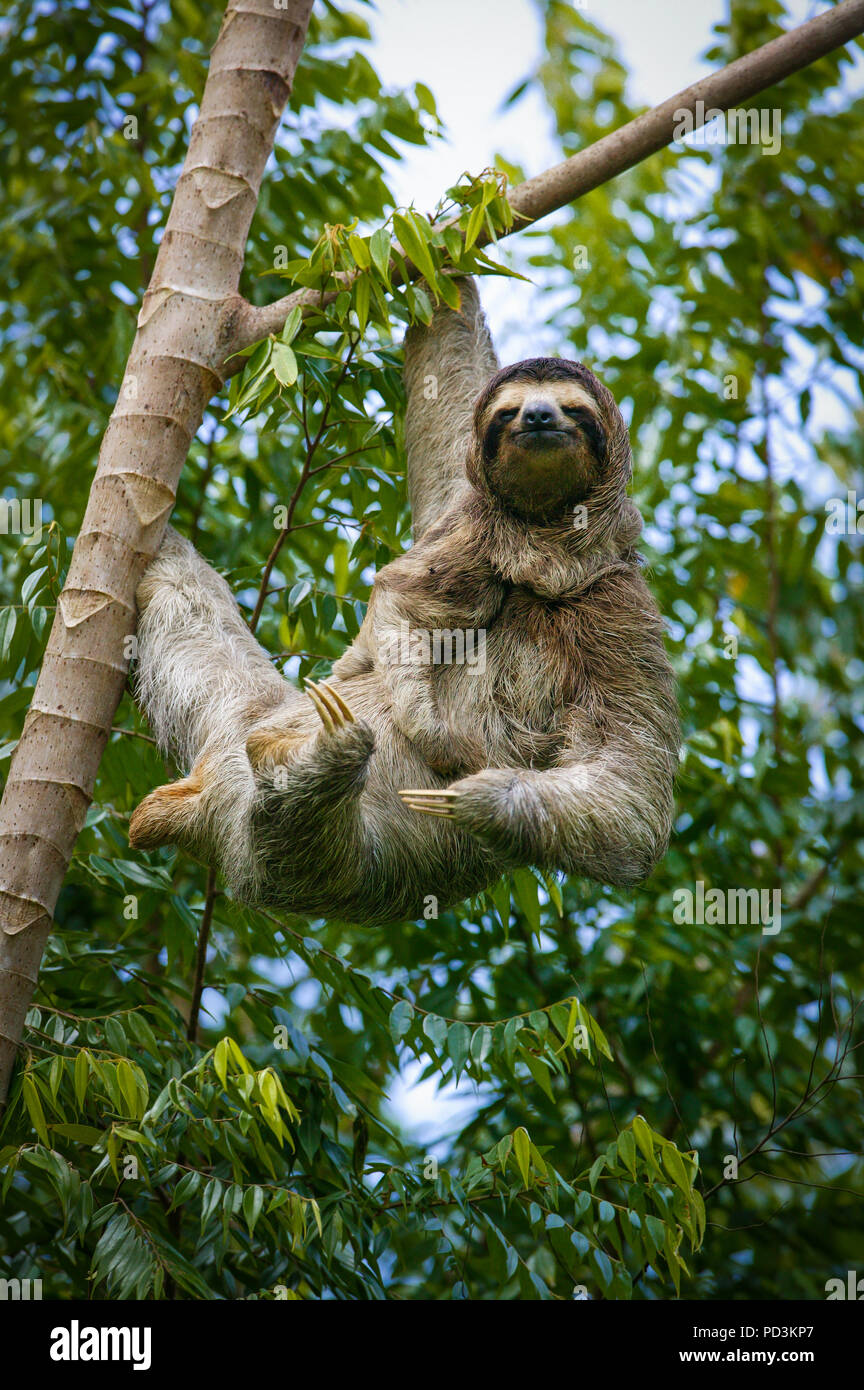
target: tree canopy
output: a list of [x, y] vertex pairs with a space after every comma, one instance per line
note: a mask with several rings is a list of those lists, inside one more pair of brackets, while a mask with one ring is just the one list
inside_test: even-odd
[[[501, 151], [441, 200], [470, 243], [464, 253], [433, 227], [435, 209], [395, 208], [387, 163], [439, 134], [432, 92], [384, 90], [371, 64], [365, 11], [339, 3], [317, 6], [249, 239], [243, 291], [255, 303], [359, 269], [354, 289], [255, 349], [206, 417], [181, 482], [174, 523], [226, 577], [275, 662], [291, 680], [323, 675], [358, 630], [374, 572], [410, 543], [402, 451], [401, 327], [452, 293], [444, 265], [491, 271], [490, 261], [535, 280], [563, 354], [585, 360], [613, 390], [630, 420], [649, 581], [668, 623], [686, 735], [672, 848], [648, 882], [629, 892], [521, 871], [460, 909], [388, 929], [275, 916], [234, 903], [198, 864], [172, 850], [133, 855], [126, 838], [131, 808], [169, 774], [129, 696], [124, 699], [58, 911], [0, 1136], [0, 1275], [42, 1278], [46, 1297], [313, 1299], [816, 1298], [855, 1261], [863, 1232], [856, 1010], [862, 989], [862, 572], [856, 487], [862, 490], [862, 104], [849, 77], [850, 49], [827, 57], [758, 99], [783, 114], [780, 149], [699, 139], [669, 149], [584, 197], [554, 223], [478, 252], [471, 239], [507, 225], [506, 186], [524, 176]], [[185, 148], [220, 16], [182, 0], [109, 6], [12, 0], [0, 31], [0, 249], [8, 300], [0, 308], [0, 481], [7, 502], [41, 501], [41, 535], [0, 535], [0, 769], [17, 740]], [[544, 4], [545, 58], [522, 84], [545, 97], [563, 158], [634, 116], [616, 44], [570, 3]], [[464, 1117], [420, 1144], [387, 1098], [401, 1074], [471, 1099]], [[718, 66], [770, 39], [788, 21], [783, 4], [735, 0], [708, 53]], [[426, 278], [419, 286], [392, 282], [391, 241], [399, 241]], [[729, 910], [756, 889], [761, 916]], [[687, 910], [718, 889], [722, 909]]]

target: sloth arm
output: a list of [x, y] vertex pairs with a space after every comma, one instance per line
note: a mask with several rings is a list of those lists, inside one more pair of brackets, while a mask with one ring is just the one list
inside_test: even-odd
[[643, 880], [666, 850], [671, 827], [673, 781], [678, 762], [679, 732], [674, 680], [663, 645], [660, 616], [640, 576], [634, 575], [626, 582], [630, 604], [620, 607], [621, 590], [612, 596], [615, 628], [587, 653], [593, 664], [585, 697], [567, 713], [565, 743], [554, 765], [546, 769], [488, 768], [453, 783], [447, 790], [405, 791], [401, 796], [412, 809], [449, 818], [492, 850], [503, 867], [534, 865], [625, 887]]
[[412, 511], [414, 540], [418, 541], [466, 489], [465, 462], [472, 436], [474, 401], [499, 366], [474, 279], [467, 277], [454, 280], [462, 296], [459, 312], [440, 305], [428, 326], [417, 324], [406, 332], [403, 381], [406, 393], [405, 430], [408, 495]]

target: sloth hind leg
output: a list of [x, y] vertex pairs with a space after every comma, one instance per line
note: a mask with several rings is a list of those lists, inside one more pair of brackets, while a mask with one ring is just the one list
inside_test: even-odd
[[182, 842], [195, 819], [203, 783], [201, 775], [193, 770], [189, 776], [173, 783], [158, 787], [141, 802], [132, 814], [129, 829], [129, 843], [133, 848], [151, 850], [162, 845]]
[[129, 843], [133, 848], [149, 850], [168, 844], [176, 844], [191, 851], [205, 838], [212, 841], [214, 835], [206, 833], [215, 813], [224, 831], [228, 820], [225, 809], [226, 797], [231, 799], [232, 789], [237, 793], [234, 799], [238, 808], [243, 805], [242, 789], [230, 766], [233, 760], [220, 755], [219, 749], [212, 749], [197, 760], [188, 776], [157, 788], [146, 796], [132, 813], [129, 828]]

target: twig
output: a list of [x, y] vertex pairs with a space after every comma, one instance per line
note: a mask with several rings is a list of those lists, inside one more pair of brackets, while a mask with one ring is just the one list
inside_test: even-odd
[[197, 1040], [200, 1007], [203, 990], [207, 951], [212, 923], [216, 892], [216, 870], [210, 869], [208, 873], [204, 907], [198, 933], [196, 960], [187, 1031], [187, 1039], [194, 1044]]

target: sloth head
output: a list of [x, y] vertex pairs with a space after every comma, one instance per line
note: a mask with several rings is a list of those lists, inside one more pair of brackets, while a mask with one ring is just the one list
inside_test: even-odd
[[560, 358], [535, 358], [504, 368], [492, 377], [475, 404], [473, 445], [467, 473], [474, 486], [497, 500], [505, 508], [530, 521], [553, 521], [589, 497], [620, 496], [630, 475], [631, 461], [626, 427], [612, 395], [583, 364]]

